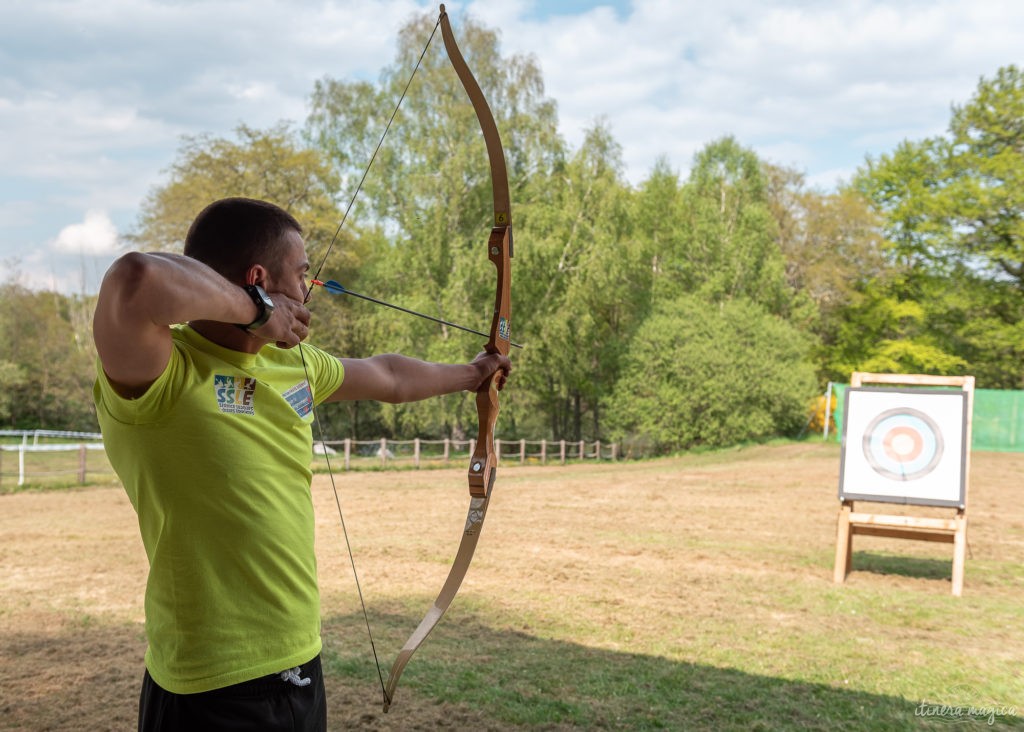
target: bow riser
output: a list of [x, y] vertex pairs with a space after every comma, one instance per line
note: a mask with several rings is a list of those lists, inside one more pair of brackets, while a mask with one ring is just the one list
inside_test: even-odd
[[511, 275], [510, 260], [512, 256], [512, 233], [511, 226], [493, 227], [488, 244], [488, 257], [495, 266], [497, 275], [497, 283], [491, 329], [491, 337], [487, 345], [487, 350], [508, 356], [510, 343], [510, 319]]

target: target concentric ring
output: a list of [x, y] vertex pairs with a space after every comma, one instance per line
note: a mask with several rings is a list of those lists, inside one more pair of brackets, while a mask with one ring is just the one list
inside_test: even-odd
[[921, 411], [906, 406], [884, 411], [875, 417], [865, 429], [862, 443], [864, 455], [871, 468], [884, 477], [894, 480], [907, 481], [920, 479], [933, 471], [941, 460], [944, 448], [941, 430], [933, 419]]

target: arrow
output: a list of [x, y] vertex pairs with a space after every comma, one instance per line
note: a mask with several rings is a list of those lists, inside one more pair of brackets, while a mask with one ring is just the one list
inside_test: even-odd
[[[323, 281], [313, 278], [310, 283], [315, 286], [321, 286], [327, 291], [333, 294], [346, 294], [397, 310], [467, 332], [488, 338], [488, 334], [475, 330], [438, 318], [415, 311], [352, 291], [334, 280]], [[511, 345], [517, 348], [524, 348], [521, 345], [513, 342]]]

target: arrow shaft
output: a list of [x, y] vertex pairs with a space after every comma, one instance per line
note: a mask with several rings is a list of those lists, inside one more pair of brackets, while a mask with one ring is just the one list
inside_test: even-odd
[[[318, 280], [313, 280], [313, 284], [322, 286], [329, 291], [338, 294], [345, 294], [428, 320], [487, 338], [488, 334], [448, 321], [416, 311], [369, 296], [357, 293], [331, 281], [325, 283]], [[511, 343], [513, 347], [522, 348], [521, 344]]]

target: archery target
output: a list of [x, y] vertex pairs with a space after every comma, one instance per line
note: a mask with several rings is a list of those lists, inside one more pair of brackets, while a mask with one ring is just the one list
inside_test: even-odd
[[874, 470], [881, 475], [890, 479], [907, 481], [919, 479], [931, 473], [940, 462], [944, 449], [942, 433], [939, 427], [926, 413], [908, 407], [887, 410], [873, 419], [866, 427], [862, 442], [865, 458]]
[[847, 389], [840, 474], [840, 498], [928, 505], [961, 506], [963, 501], [966, 465], [966, 394], [960, 390], [908, 389], [867, 387]]

